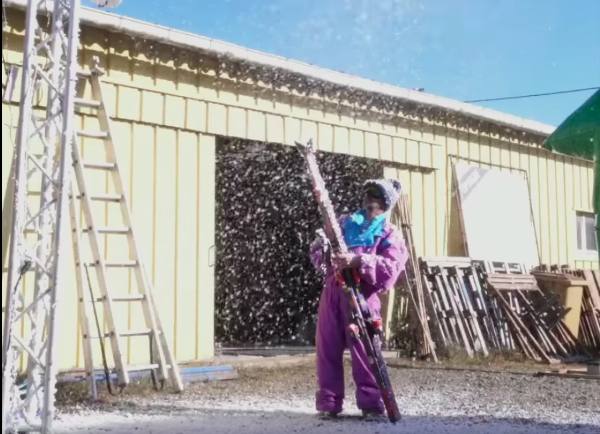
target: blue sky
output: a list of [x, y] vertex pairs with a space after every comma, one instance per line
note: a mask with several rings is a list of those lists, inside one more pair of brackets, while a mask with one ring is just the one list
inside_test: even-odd
[[[285, 1], [249, 0], [124, 0], [113, 12], [235, 43], [245, 46], [404, 87], [423, 88], [428, 92], [461, 100], [508, 96], [596, 86], [600, 86], [600, 0], [289, 0]], [[559, 123], [593, 93], [589, 92], [509, 101], [479, 103], [488, 107], [555, 125]]]

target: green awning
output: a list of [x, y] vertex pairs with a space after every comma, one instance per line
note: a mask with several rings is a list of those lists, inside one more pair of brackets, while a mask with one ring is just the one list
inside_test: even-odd
[[545, 141], [544, 146], [548, 149], [562, 153], [587, 159], [594, 160], [594, 174], [593, 205], [596, 216], [596, 232], [597, 246], [600, 246], [600, 131], [600, 90], [598, 90], [563, 122], [559, 126]]
[[594, 143], [600, 133], [600, 90], [598, 90], [564, 121], [560, 125], [545, 142], [544, 146], [549, 149], [566, 154], [580, 157], [591, 160], [594, 156]]

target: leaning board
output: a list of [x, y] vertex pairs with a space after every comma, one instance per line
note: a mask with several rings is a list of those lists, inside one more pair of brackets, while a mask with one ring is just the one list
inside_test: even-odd
[[463, 162], [457, 162], [454, 166], [464, 240], [468, 256], [483, 260], [510, 262], [516, 262], [524, 264], [529, 268], [540, 264], [527, 181], [523, 175], [495, 169], [476, 167]]

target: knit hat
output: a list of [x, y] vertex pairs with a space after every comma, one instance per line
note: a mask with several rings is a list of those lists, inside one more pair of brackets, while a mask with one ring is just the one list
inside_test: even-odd
[[393, 207], [397, 201], [400, 195], [401, 189], [401, 185], [399, 181], [392, 179], [373, 179], [371, 180], [367, 180], [363, 185], [364, 191], [374, 187], [378, 189], [381, 195], [384, 202], [385, 211], [387, 211]]

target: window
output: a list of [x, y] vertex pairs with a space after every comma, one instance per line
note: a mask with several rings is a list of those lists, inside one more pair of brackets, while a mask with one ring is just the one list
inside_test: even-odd
[[597, 254], [598, 248], [596, 241], [594, 213], [585, 212], [576, 212], [577, 238], [577, 248], [578, 252], [586, 254]]

